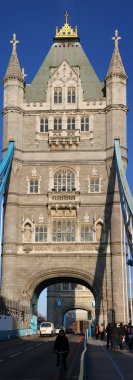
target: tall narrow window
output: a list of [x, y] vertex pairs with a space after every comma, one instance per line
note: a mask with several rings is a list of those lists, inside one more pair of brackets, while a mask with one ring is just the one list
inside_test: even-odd
[[43, 225], [39, 226], [36, 226], [35, 229], [35, 242], [46, 242], [47, 240], [47, 227]]
[[90, 192], [95, 193], [99, 192], [100, 190], [99, 182], [99, 178], [92, 178], [90, 184]]
[[40, 122], [40, 131], [41, 133], [48, 132], [48, 120], [46, 117], [45, 119], [41, 119]]
[[70, 103], [75, 103], [76, 99], [75, 91], [75, 87], [68, 87], [67, 98], [67, 102]]
[[67, 119], [67, 129], [70, 130], [72, 129], [73, 131], [75, 128], [75, 118], [73, 117], [71, 117]]
[[54, 90], [54, 103], [62, 103], [62, 88], [60, 87], [55, 87]]
[[88, 117], [85, 117], [81, 118], [81, 131], [89, 131], [89, 118]]
[[53, 241], [56, 242], [74, 242], [75, 240], [75, 221], [69, 220], [68, 220], [62, 219], [64, 220], [57, 220], [53, 221]]
[[77, 190], [76, 189], [75, 186], [75, 173], [73, 171], [66, 169], [62, 169], [57, 171], [54, 176], [54, 187], [55, 191], [59, 192], [64, 191], [68, 191], [68, 192]]
[[55, 118], [54, 121], [54, 130], [61, 130], [62, 128], [62, 119], [60, 118]]
[[38, 180], [30, 180], [30, 193], [38, 193], [39, 189], [39, 185]]
[[81, 226], [81, 241], [93, 241], [93, 228], [85, 225]]

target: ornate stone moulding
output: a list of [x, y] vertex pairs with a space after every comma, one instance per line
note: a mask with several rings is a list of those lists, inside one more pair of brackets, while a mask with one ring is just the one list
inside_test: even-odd
[[48, 139], [49, 145], [51, 148], [55, 148], [55, 149], [59, 148], [59, 146], [63, 149], [69, 147], [67, 146], [71, 147], [72, 145], [77, 146], [79, 145], [80, 139], [80, 130], [76, 129], [74, 130], [49, 130], [49, 137]]
[[[59, 211], [63, 213], [63, 214], [66, 212], [68, 214], [68, 209], [71, 214], [73, 210], [76, 210], [78, 212], [79, 207], [80, 203], [80, 193], [79, 191], [65, 192], [67, 191], [57, 192], [53, 191], [48, 193], [48, 211], [51, 213], [53, 209], [57, 214], [60, 213], [56, 211], [61, 210], [63, 211]], [[59, 215], [61, 216], [71, 216], [71, 215]], [[76, 216], [77, 215], [72, 215], [74, 216]], [[59, 216], [58, 215], [54, 215], [57, 216]]]

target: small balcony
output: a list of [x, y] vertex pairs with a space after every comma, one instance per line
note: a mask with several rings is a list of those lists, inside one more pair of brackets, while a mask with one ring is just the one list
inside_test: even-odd
[[47, 194], [48, 198], [48, 209], [49, 211], [54, 210], [58, 211], [59, 210], [65, 211], [65, 209], [67, 214], [67, 210], [71, 212], [74, 210], [77, 212], [79, 208], [80, 202], [80, 192], [73, 188], [71, 192], [66, 191], [65, 189], [60, 192], [56, 192], [55, 189], [51, 189], [53, 190]]
[[79, 129], [69, 130], [64, 129], [62, 130], [49, 130], [49, 136], [48, 140], [49, 144], [50, 147], [55, 149], [60, 147], [63, 149], [69, 147], [67, 146], [71, 147], [76, 145], [77, 146], [79, 145], [80, 137], [80, 131]]

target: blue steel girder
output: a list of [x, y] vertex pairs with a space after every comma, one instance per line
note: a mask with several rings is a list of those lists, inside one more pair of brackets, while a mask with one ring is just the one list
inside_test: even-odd
[[14, 151], [14, 141], [10, 141], [9, 144], [8, 148], [4, 157], [0, 165], [0, 194], [1, 194], [8, 178], [9, 173], [13, 157]]
[[132, 257], [133, 257], [133, 198], [130, 191], [126, 177], [121, 157], [120, 147], [120, 143], [119, 140], [115, 140], [114, 145], [116, 167], [118, 182], [120, 198], [121, 205], [123, 218], [127, 239]]

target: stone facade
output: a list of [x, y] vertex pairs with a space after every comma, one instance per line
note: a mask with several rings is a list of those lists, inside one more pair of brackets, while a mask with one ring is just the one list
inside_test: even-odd
[[[104, 82], [100, 82], [84, 52], [77, 35], [56, 35], [51, 48], [34, 79], [30, 85], [26, 84], [24, 71], [21, 72], [16, 49], [16, 36], [13, 35], [13, 49], [4, 79], [3, 134], [3, 154], [6, 150], [10, 140], [15, 140], [15, 151], [8, 185], [6, 189], [4, 209], [4, 228], [2, 266], [2, 279], [1, 296], [19, 302], [30, 310], [31, 305], [35, 305], [40, 292], [46, 287], [55, 283], [74, 280], [78, 283], [89, 288], [95, 299], [97, 321], [107, 321], [109, 315], [114, 310], [116, 321], [127, 321], [126, 296], [126, 272], [122, 262], [121, 252], [125, 254], [123, 242], [123, 228], [121, 217], [120, 203], [113, 155], [114, 149], [114, 138], [119, 138], [121, 147], [123, 161], [125, 165], [127, 152], [126, 145], [126, 83], [127, 79], [120, 55], [118, 45], [119, 36], [115, 32], [115, 46], [110, 65]], [[68, 29], [70, 25], [66, 22]]]
[[49, 286], [47, 289], [47, 320], [54, 322], [55, 326], [63, 326], [68, 327], [70, 323], [71, 323], [75, 320], [88, 320], [88, 316], [89, 312], [93, 321], [95, 318], [95, 314], [93, 294], [89, 289], [84, 286], [78, 284], [66, 282], [67, 283], [62, 283], [54, 285]]

